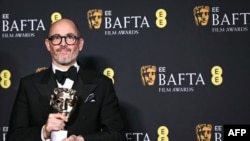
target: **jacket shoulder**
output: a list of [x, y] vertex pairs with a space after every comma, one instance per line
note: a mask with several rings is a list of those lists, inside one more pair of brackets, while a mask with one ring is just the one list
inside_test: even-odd
[[94, 82], [99, 81], [108, 81], [112, 80], [100, 72], [96, 71], [97, 70], [85, 69], [81, 69], [81, 74], [82, 78], [86, 81], [91, 82], [96, 81]]
[[45, 67], [41, 68], [36, 69], [36, 70], [34, 73], [27, 75], [20, 79], [23, 80], [29, 80], [36, 81], [40, 80], [45, 77], [48, 76], [49, 76], [50, 72], [51, 71], [53, 71], [49, 68]]

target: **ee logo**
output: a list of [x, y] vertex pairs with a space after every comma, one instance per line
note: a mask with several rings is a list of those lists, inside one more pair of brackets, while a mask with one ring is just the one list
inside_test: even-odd
[[160, 28], [162, 28], [166, 27], [167, 23], [166, 16], [167, 18], [167, 12], [163, 9], [158, 9], [155, 14], [156, 18], [156, 26]]
[[168, 138], [169, 131], [167, 127], [165, 126], [160, 126], [157, 131], [158, 135], [158, 137], [157, 141], [169, 141], [169, 136]]
[[112, 81], [114, 85], [114, 70], [111, 68], [106, 68], [103, 72], [103, 74], [110, 78]]
[[1, 87], [5, 89], [9, 88], [11, 86], [11, 82], [10, 77], [11, 79], [11, 75], [10, 71], [5, 69], [6, 70], [2, 70], [0, 73], [0, 87]]
[[211, 73], [212, 75], [211, 80], [212, 84], [216, 85], [217, 86], [222, 84], [223, 80], [222, 73], [223, 75], [223, 69], [219, 66], [215, 66], [211, 69]]
[[61, 19], [62, 19], [62, 17], [61, 13], [57, 12], [55, 12], [51, 15], [51, 19], [52, 23], [53, 23]]

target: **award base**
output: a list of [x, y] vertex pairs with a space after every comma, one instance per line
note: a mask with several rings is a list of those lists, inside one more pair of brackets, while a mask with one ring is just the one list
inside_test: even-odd
[[51, 136], [50, 141], [61, 141], [66, 138], [67, 138], [67, 130], [60, 130], [58, 131], [53, 131], [51, 132]]

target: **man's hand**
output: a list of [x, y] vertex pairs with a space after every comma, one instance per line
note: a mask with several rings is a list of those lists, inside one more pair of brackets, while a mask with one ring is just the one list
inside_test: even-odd
[[67, 138], [62, 140], [63, 141], [85, 141], [83, 137], [81, 136], [72, 135]]
[[64, 129], [65, 123], [66, 122], [68, 121], [67, 117], [62, 114], [58, 113], [52, 113], [50, 114], [49, 114], [46, 124], [44, 125], [43, 132], [44, 139], [48, 139], [49, 138], [52, 131], [56, 131]]

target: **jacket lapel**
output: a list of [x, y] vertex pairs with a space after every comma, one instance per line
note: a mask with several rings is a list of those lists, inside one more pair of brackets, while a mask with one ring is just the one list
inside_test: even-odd
[[[42, 77], [43, 77], [42, 81], [36, 85], [39, 92], [41, 96], [41, 111], [44, 119], [47, 119], [48, 114], [53, 111], [50, 105], [50, 103], [51, 95], [54, 89], [58, 87], [51, 67], [49, 68], [48, 68]], [[84, 81], [86, 80], [90, 80], [85, 78], [88, 77], [88, 74], [84, 74], [84, 72], [80, 69], [78, 77], [78, 81], [74, 83], [72, 90], [74, 88], [82, 103], [90, 94], [92, 94], [96, 87], [96, 84], [89, 84], [91, 83]]]
[[41, 82], [36, 85], [39, 92], [41, 96], [41, 108], [40, 106], [42, 114], [45, 117], [42, 117], [46, 119], [49, 113], [53, 111], [52, 110], [50, 104], [50, 100], [52, 92], [54, 89], [54, 88], [58, 87], [56, 83], [55, 78], [52, 76], [54, 76], [51, 66], [45, 73]]
[[77, 91], [78, 92], [76, 92], [78, 96], [79, 96], [82, 101], [84, 101], [88, 96], [90, 94], [95, 90], [96, 86], [96, 84], [88, 84], [88, 82], [84, 82], [84, 81], [83, 77], [87, 77], [87, 74], [83, 74], [85, 73], [80, 69], [78, 77], [78, 81], [74, 83], [73, 88], [74, 89]]
[[67, 129], [69, 125], [70, 127], [71, 125], [77, 117], [79, 110], [84, 110], [81, 108], [84, 104], [84, 102], [90, 94], [92, 94], [96, 87], [96, 84], [91, 84], [87, 81], [86, 83], [86, 80], [90, 80], [85, 78], [88, 77], [88, 74], [84, 74], [84, 72], [80, 69], [78, 77], [78, 79], [74, 84], [72, 89], [75, 89], [76, 90], [76, 94], [79, 96], [79, 100], [75, 110], [72, 115], [71, 118], [68, 123], [67, 123], [65, 128]]

